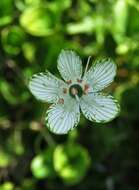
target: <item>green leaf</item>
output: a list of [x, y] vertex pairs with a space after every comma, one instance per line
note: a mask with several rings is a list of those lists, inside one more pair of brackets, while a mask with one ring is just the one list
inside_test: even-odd
[[10, 164], [11, 160], [11, 155], [6, 152], [7, 151], [0, 150], [0, 166], [1, 168], [6, 167]]
[[46, 36], [52, 34], [53, 30], [52, 29], [52, 23], [50, 11], [44, 6], [28, 6], [23, 12], [20, 18], [20, 23], [23, 28], [30, 34], [36, 36]]
[[36, 178], [40, 179], [48, 177], [53, 177], [55, 173], [53, 167], [52, 159], [53, 155], [53, 148], [48, 148], [47, 150], [41, 153], [34, 157], [31, 163], [31, 169], [33, 174]]
[[35, 45], [32, 43], [27, 42], [25, 43], [24, 43], [22, 47], [24, 56], [29, 62], [31, 62], [35, 61], [35, 57], [36, 49]]
[[88, 169], [90, 162], [90, 158], [88, 153], [86, 149], [81, 146], [77, 144], [72, 144], [72, 143], [70, 144], [60, 145], [56, 147], [55, 151], [54, 152], [54, 157], [53, 159], [54, 163], [54, 167], [58, 174], [63, 180], [66, 183], [71, 184], [75, 184], [80, 182], [81, 180], [85, 175]]
[[20, 27], [16, 26], [10, 26], [12, 27], [5, 28], [2, 32], [2, 42], [4, 50], [9, 54], [16, 55], [19, 53], [20, 53], [21, 49], [21, 47], [25, 39], [25, 34], [24, 32]]
[[134, 6], [130, 6], [129, 8], [129, 12], [128, 25], [128, 35], [132, 37], [137, 36], [138, 36], [139, 26], [138, 17], [139, 19], [139, 3], [136, 2]]
[[88, 33], [93, 32], [91, 31], [95, 28], [94, 23], [91, 17], [87, 17], [85, 18], [80, 22], [73, 23], [69, 23], [67, 26], [67, 29], [66, 29], [68, 33], [74, 35], [72, 34], [84, 33]]
[[11, 21], [13, 20], [13, 14], [14, 8], [13, 3], [14, 5], [14, 0], [0, 0], [0, 26], [3, 26], [8, 24], [12, 22]]
[[116, 43], [119, 43], [124, 40], [125, 39], [123, 39], [126, 33], [127, 27], [128, 10], [128, 5], [126, 0], [117, 0], [114, 6], [113, 10], [114, 20], [113, 24], [114, 24], [112, 28], [112, 32], [116, 41], [118, 42]]
[[10, 104], [12, 105], [16, 105], [18, 102], [18, 101], [17, 97], [15, 97], [13, 88], [12, 87], [7, 81], [1, 80], [0, 83], [0, 92], [5, 100]]
[[[35, 180], [31, 178], [27, 178], [23, 181], [22, 182], [22, 189], [20, 190], [31, 190], [35, 189]], [[17, 190], [18, 190], [18, 189], [17, 188]]]
[[14, 190], [14, 186], [12, 182], [6, 182], [1, 185], [0, 186], [0, 190]]

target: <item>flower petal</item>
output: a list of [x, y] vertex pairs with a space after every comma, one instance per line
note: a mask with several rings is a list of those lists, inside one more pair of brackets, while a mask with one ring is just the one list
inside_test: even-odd
[[34, 74], [29, 83], [29, 88], [32, 93], [37, 99], [51, 103], [56, 103], [59, 99], [60, 93], [62, 92], [62, 88], [65, 84], [66, 85], [62, 80], [60, 80], [53, 75], [49, 72], [48, 71], [45, 73]]
[[91, 88], [90, 87], [90, 92], [96, 92], [101, 90], [108, 86], [113, 80], [116, 74], [116, 69], [117, 69], [116, 65], [112, 60], [108, 59], [104, 59], [102, 60], [98, 60], [89, 70], [85, 75], [83, 79], [85, 81], [89, 84]]
[[64, 104], [60, 104], [60, 103], [51, 106], [46, 113], [46, 123], [48, 127], [53, 133], [60, 134], [64, 134], [68, 133], [68, 131], [73, 129], [78, 124], [80, 117], [79, 105], [73, 98], [69, 97], [69, 98], [64, 99]]
[[90, 120], [90, 121], [101, 122], [108, 122], [113, 119], [118, 115], [120, 108], [120, 107], [116, 100], [111, 96], [107, 96], [101, 93], [92, 93], [82, 97], [81, 102], [81, 109], [86, 118]]
[[80, 58], [74, 51], [68, 50], [62, 50], [58, 58], [58, 66], [57, 66], [60, 73], [64, 80], [67, 81], [71, 80], [80, 79], [82, 74], [82, 63]]

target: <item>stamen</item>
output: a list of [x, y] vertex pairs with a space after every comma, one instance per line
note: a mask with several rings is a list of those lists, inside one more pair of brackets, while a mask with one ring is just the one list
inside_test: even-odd
[[72, 81], [70, 80], [65, 82], [68, 84], [68, 85], [72, 83]]
[[67, 93], [67, 89], [65, 88], [63, 88], [63, 93], [66, 94]]
[[82, 83], [82, 80], [81, 79], [77, 79], [78, 84], [79, 83]]
[[87, 62], [84, 74], [84, 76], [87, 72], [88, 68], [91, 57], [92, 56], [89, 56]]
[[89, 89], [89, 85], [87, 84], [85, 84], [84, 87], [84, 94], [87, 94]]
[[62, 98], [60, 98], [58, 102], [60, 104], [64, 104], [64, 99]]

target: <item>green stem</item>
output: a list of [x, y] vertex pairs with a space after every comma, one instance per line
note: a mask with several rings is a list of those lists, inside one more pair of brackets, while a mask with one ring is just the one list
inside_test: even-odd
[[41, 124], [40, 122], [41, 126], [40, 132], [43, 137], [50, 147], [51, 146], [55, 146], [56, 143], [55, 142], [49, 132], [45, 127], [45, 126], [44, 122], [45, 124], [44, 118], [44, 114], [45, 116], [46, 109], [44, 108], [41, 120]]
[[44, 125], [43, 125], [40, 131], [41, 134], [46, 142], [47, 144], [48, 142], [48, 145], [52, 147], [53, 145], [53, 148], [56, 144], [56, 143], [50, 134], [49, 131], [44, 128]]

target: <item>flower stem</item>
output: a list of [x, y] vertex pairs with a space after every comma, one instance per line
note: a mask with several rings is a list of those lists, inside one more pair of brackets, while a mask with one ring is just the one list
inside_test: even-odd
[[40, 131], [40, 132], [44, 139], [48, 144], [48, 145], [52, 147], [53, 145], [53, 148], [56, 144], [52, 137], [48, 131], [48, 129], [47, 131], [44, 127], [44, 125], [41, 130]]
[[41, 126], [40, 132], [42, 136], [46, 142], [46, 144], [47, 142], [49, 146], [55, 146], [56, 143], [55, 142], [47, 129], [45, 128], [44, 123], [44, 116], [46, 111], [45, 108], [44, 108], [41, 120], [40, 122]]

